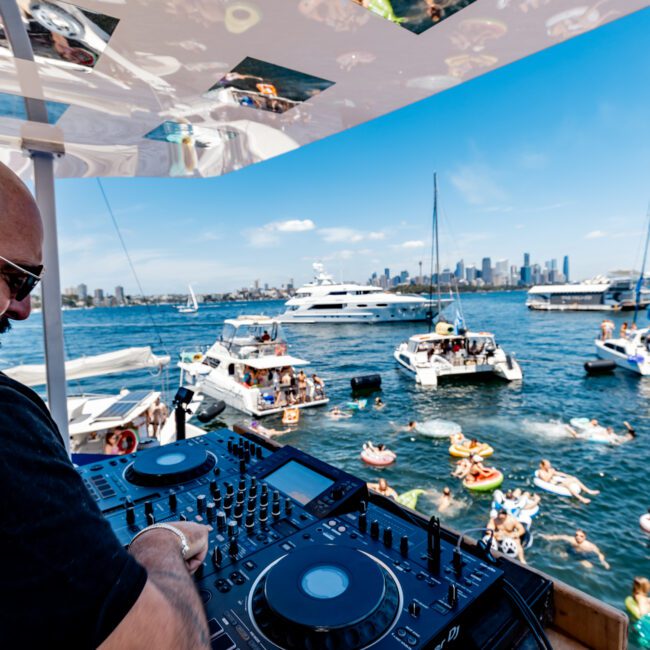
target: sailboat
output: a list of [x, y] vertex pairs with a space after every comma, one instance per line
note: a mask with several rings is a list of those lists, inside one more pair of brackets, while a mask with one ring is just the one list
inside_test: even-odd
[[189, 294], [188, 299], [186, 305], [180, 305], [176, 307], [177, 311], [184, 314], [194, 313], [198, 312], [198, 303], [192, 287], [191, 285], [188, 285], [189, 289]]
[[[485, 331], [473, 332], [466, 329], [461, 311], [457, 305], [456, 317], [453, 325], [439, 316], [434, 328], [433, 310], [430, 312], [429, 333], [416, 334], [400, 344], [394, 352], [394, 358], [400, 366], [414, 375], [417, 383], [426, 386], [436, 387], [442, 378], [471, 378], [475, 376], [490, 374], [508, 381], [522, 380], [522, 370], [512, 355], [506, 353], [496, 342], [494, 334]], [[441, 291], [440, 287], [437, 176], [434, 172], [434, 195], [431, 276], [433, 276], [433, 264], [434, 256], [437, 279], [438, 314], [440, 314]], [[430, 287], [430, 297], [432, 298], [433, 282], [431, 278]]]
[[596, 354], [600, 359], [612, 361], [618, 366], [626, 370], [642, 376], [650, 375], [650, 327], [637, 328], [637, 320], [642, 302], [642, 296], [645, 280], [645, 271], [650, 240], [650, 204], [647, 215], [647, 227], [645, 247], [641, 270], [635, 291], [635, 306], [632, 326], [618, 338], [599, 339], [595, 340]]

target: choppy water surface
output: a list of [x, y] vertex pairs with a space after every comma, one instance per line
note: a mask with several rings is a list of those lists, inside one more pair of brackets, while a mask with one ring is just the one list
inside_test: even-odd
[[[514, 352], [524, 369], [522, 385], [495, 382], [446, 384], [436, 389], [419, 389], [412, 378], [397, 368], [392, 356], [395, 346], [410, 335], [422, 330], [422, 324], [288, 326], [286, 330], [293, 353], [308, 358], [325, 381], [333, 404], [343, 404], [350, 399], [350, 377], [379, 371], [383, 384], [382, 398], [388, 406], [380, 412], [368, 409], [340, 422], [325, 417], [326, 408], [303, 411], [299, 429], [282, 440], [368, 480], [383, 476], [400, 492], [419, 487], [426, 489], [418, 508], [428, 514], [435, 512], [437, 495], [446, 485], [451, 487], [459, 505], [441, 519], [456, 530], [486, 525], [490, 496], [469, 494], [449, 473], [454, 468], [445, 443], [394, 430], [411, 419], [446, 418], [460, 423], [465, 434], [489, 443], [497, 450], [487, 464], [497, 466], [507, 476], [503, 487], [531, 487], [533, 471], [541, 457], [549, 458], [557, 468], [579, 476], [588, 486], [602, 491], [589, 505], [543, 493], [542, 509], [533, 526], [533, 532], [572, 534], [580, 526], [605, 554], [612, 568], [584, 568], [560, 545], [537, 538], [525, 555], [530, 564], [620, 608], [635, 575], [650, 575], [650, 537], [641, 531], [637, 520], [650, 504], [646, 463], [650, 455], [650, 381], [621, 371], [611, 376], [587, 378], [581, 364], [593, 356], [593, 341], [603, 314], [528, 312], [524, 292], [466, 295], [462, 304], [468, 324], [475, 329], [494, 331], [504, 349]], [[104, 352], [131, 345], [150, 345], [161, 351], [145, 307], [66, 311], [64, 318], [68, 357]], [[282, 302], [231, 303], [204, 307], [195, 315], [179, 315], [170, 307], [154, 307], [150, 309], [169, 354], [175, 355], [181, 348], [213, 343], [224, 319], [246, 313], [278, 314], [282, 309]], [[632, 422], [639, 434], [638, 440], [616, 447], [570, 439], [561, 425], [573, 417], [594, 417], [621, 430], [623, 419]], [[4, 336], [0, 356], [0, 367], [26, 362], [37, 362], [43, 357], [39, 315]], [[75, 383], [70, 390], [114, 391], [121, 386], [161, 388], [161, 378], [142, 372]], [[364, 441], [386, 442], [398, 455], [397, 464], [379, 471], [365, 466], [357, 457]], [[218, 424], [226, 426], [244, 418], [227, 408]], [[264, 425], [281, 428], [279, 418], [269, 418]], [[630, 314], [614, 315], [618, 327]], [[178, 381], [176, 370], [171, 370], [171, 387]], [[646, 315], [640, 314], [640, 325], [645, 325]]]

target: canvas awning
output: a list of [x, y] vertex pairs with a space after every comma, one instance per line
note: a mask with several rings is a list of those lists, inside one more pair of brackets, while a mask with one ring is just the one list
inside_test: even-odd
[[263, 357], [246, 359], [243, 359], [239, 362], [254, 369], [259, 370], [275, 368], [289, 367], [304, 366], [309, 365], [309, 362], [299, 358], [288, 355], [274, 356], [271, 355]]

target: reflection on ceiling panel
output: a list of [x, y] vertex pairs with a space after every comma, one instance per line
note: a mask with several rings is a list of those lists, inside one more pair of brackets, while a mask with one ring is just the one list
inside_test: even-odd
[[[28, 120], [24, 98], [21, 96], [0, 92], [0, 117], [5, 117], [11, 119]], [[70, 105], [57, 102], [47, 101], [45, 105], [47, 112], [49, 124], [55, 124]]]
[[[9, 160], [27, 175], [21, 143], [43, 142], [66, 153], [57, 159], [56, 172], [59, 177], [81, 175], [216, 176], [280, 155], [449, 89], [529, 55], [648, 7], [648, 0], [76, 0], [83, 7], [60, 1], [16, 0], [21, 14], [4, 15], [14, 0], [0, 0], [0, 12], [10, 28], [25, 26], [37, 59], [14, 59], [7, 35], [0, 29], [0, 159]], [[56, 127], [26, 121], [21, 97], [40, 98], [56, 103], [48, 107], [49, 119]]]
[[[26, 0], [20, 0], [18, 3], [23, 23], [28, 35], [35, 57], [72, 67], [93, 68], [96, 64], [100, 55], [104, 50], [119, 21], [111, 16], [80, 8], [66, 2], [38, 2]], [[0, 47], [11, 48], [3, 26], [0, 30]]]
[[219, 102], [255, 108], [277, 113], [282, 113], [307, 100], [333, 85], [333, 82], [270, 63], [247, 57], [213, 86], [204, 96], [209, 99], [213, 98]]

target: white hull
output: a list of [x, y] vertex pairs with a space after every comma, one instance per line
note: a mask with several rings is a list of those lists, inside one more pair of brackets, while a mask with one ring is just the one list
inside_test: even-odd
[[[235, 381], [226, 379], [217, 384], [212, 377], [207, 377], [198, 387], [202, 393], [214, 399], [221, 400], [231, 407], [247, 414], [258, 418], [282, 413], [286, 407], [276, 407], [272, 406], [263, 408], [259, 407], [260, 390], [256, 388], [248, 388]], [[328, 397], [312, 401], [291, 405], [291, 408], [295, 407], [300, 409], [326, 405], [329, 401]]]
[[[357, 308], [353, 306], [349, 306], [343, 309], [323, 309], [316, 312], [306, 307], [293, 311], [288, 311], [278, 317], [279, 321], [283, 323], [374, 323], [397, 322], [412, 322], [427, 321], [429, 317], [429, 305], [407, 306], [397, 303], [388, 307], [364, 308]], [[435, 305], [431, 310], [434, 318], [439, 314]], [[443, 307], [450, 303], [450, 299], [443, 301]]]
[[[596, 340], [595, 343], [597, 356], [601, 359], [614, 361], [616, 365], [630, 372], [643, 376], [650, 376], [650, 352], [645, 348], [634, 346], [627, 341], [620, 339], [610, 339], [606, 341]], [[612, 345], [619, 349], [613, 349]]]
[[551, 304], [535, 302], [533, 303], [527, 301], [526, 305], [530, 310], [545, 311], [604, 311], [608, 312], [621, 310], [621, 306], [609, 305], [591, 305], [569, 304], [559, 305], [561, 304]]

